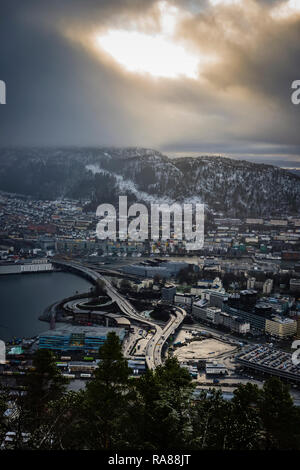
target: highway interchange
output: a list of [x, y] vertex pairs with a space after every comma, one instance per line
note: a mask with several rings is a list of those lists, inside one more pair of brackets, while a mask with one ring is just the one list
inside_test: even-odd
[[[145, 358], [148, 369], [153, 369], [162, 364], [162, 350], [169, 337], [177, 330], [182, 323], [186, 315], [186, 311], [182, 308], [172, 306], [173, 310], [170, 319], [167, 324], [163, 327], [152, 321], [140, 315], [126, 298], [119, 293], [118, 291], [107, 278], [95, 270], [95, 268], [92, 269], [88, 266], [73, 262], [61, 261], [56, 261], [55, 264], [62, 266], [69, 267], [75, 270], [82, 272], [96, 282], [101, 281], [105, 284], [106, 291], [110, 298], [117, 303], [123, 314], [132, 319], [147, 326], [155, 332], [149, 341], [145, 349]], [[134, 333], [125, 344], [125, 348], [123, 350], [126, 357], [130, 357], [130, 352], [133, 348], [137, 340], [136, 336]]]
[[[147, 325], [154, 332], [153, 336], [150, 336], [145, 349], [145, 358], [148, 369], [153, 369], [162, 364], [162, 349], [169, 336], [175, 332], [183, 322], [186, 312], [183, 308], [172, 306], [173, 310], [169, 322], [164, 326], [161, 321], [156, 323], [140, 315], [134, 308], [127, 299], [122, 296], [114, 287], [108, 279], [100, 273], [96, 271], [94, 265], [92, 268], [86, 265], [73, 262], [61, 261], [55, 261], [54, 263], [63, 267], [69, 267], [82, 273], [84, 273], [96, 283], [101, 280], [105, 283], [107, 294], [117, 303], [124, 314], [139, 324]], [[140, 328], [136, 328], [134, 333], [129, 336], [123, 345], [123, 353], [126, 358], [131, 358], [131, 353], [140, 337], [139, 332]], [[230, 388], [224, 389], [227, 394], [232, 395], [233, 391], [236, 387], [237, 383], [246, 383], [250, 382], [255, 383], [261, 387], [264, 382], [254, 381], [252, 377], [242, 376], [238, 376]], [[237, 339], [228, 333], [220, 332], [212, 328], [205, 326], [206, 332], [210, 332], [214, 338], [226, 339], [234, 344], [238, 344]], [[298, 390], [291, 389], [291, 394], [295, 405], [300, 406], [300, 394]], [[194, 325], [190, 326], [186, 325], [186, 330], [203, 330], [203, 327]], [[232, 369], [230, 374], [234, 374], [234, 370], [229, 362], [227, 364], [228, 369]], [[204, 389], [209, 387], [200, 386], [199, 390]], [[228, 353], [229, 360], [232, 353]], [[244, 344], [250, 342], [244, 340]]]

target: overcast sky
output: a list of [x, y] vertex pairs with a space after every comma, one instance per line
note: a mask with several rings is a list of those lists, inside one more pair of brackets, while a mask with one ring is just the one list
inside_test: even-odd
[[7, 105], [0, 105], [0, 145], [64, 145], [141, 146], [155, 148], [167, 154], [219, 154], [300, 167], [300, 107], [291, 103], [291, 83], [300, 77], [300, 0], [197, 0], [159, 1], [143, 0], [0, 0], [0, 79], [5, 81], [7, 86]]

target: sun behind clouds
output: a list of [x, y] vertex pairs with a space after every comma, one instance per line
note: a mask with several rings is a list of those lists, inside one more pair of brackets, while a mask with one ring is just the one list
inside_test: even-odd
[[168, 5], [167, 2], [160, 2], [158, 6], [160, 15], [160, 32], [155, 34], [149, 34], [139, 31], [110, 29], [109, 31], [103, 34], [96, 34], [95, 39], [96, 47], [110, 55], [118, 64], [122, 66], [128, 71], [133, 73], [146, 74], [156, 77], [172, 78], [185, 77], [192, 79], [196, 79], [201, 71], [201, 68], [216, 61], [216, 57], [211, 55], [195, 53], [188, 51], [185, 46], [175, 39], [174, 34], [177, 25], [184, 12], [173, 6]]

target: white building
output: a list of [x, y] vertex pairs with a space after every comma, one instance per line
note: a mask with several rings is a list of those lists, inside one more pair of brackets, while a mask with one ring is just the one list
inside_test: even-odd
[[263, 294], [270, 294], [272, 292], [273, 288], [273, 281], [272, 279], [268, 279], [264, 282], [263, 287]]
[[267, 319], [266, 322], [265, 331], [271, 335], [280, 338], [287, 338], [295, 335], [297, 331], [297, 321], [290, 318], [283, 318], [279, 316], [273, 316], [272, 319]]
[[255, 285], [256, 279], [253, 277], [252, 277], [248, 279], [247, 282], [247, 290], [252, 289], [256, 288], [255, 287]]
[[188, 294], [176, 293], [176, 294], [174, 297], [174, 303], [180, 305], [185, 305], [192, 306], [194, 296], [192, 294]]

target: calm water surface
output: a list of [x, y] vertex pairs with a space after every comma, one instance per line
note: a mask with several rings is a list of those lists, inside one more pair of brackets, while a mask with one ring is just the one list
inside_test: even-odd
[[85, 279], [70, 273], [58, 272], [51, 273], [27, 274], [0, 276], [0, 339], [8, 340], [15, 336], [17, 337], [32, 337], [48, 329], [50, 324], [38, 320], [39, 316], [47, 306], [59, 300], [69, 296], [74, 295], [77, 291], [81, 293], [89, 291], [91, 284]]

